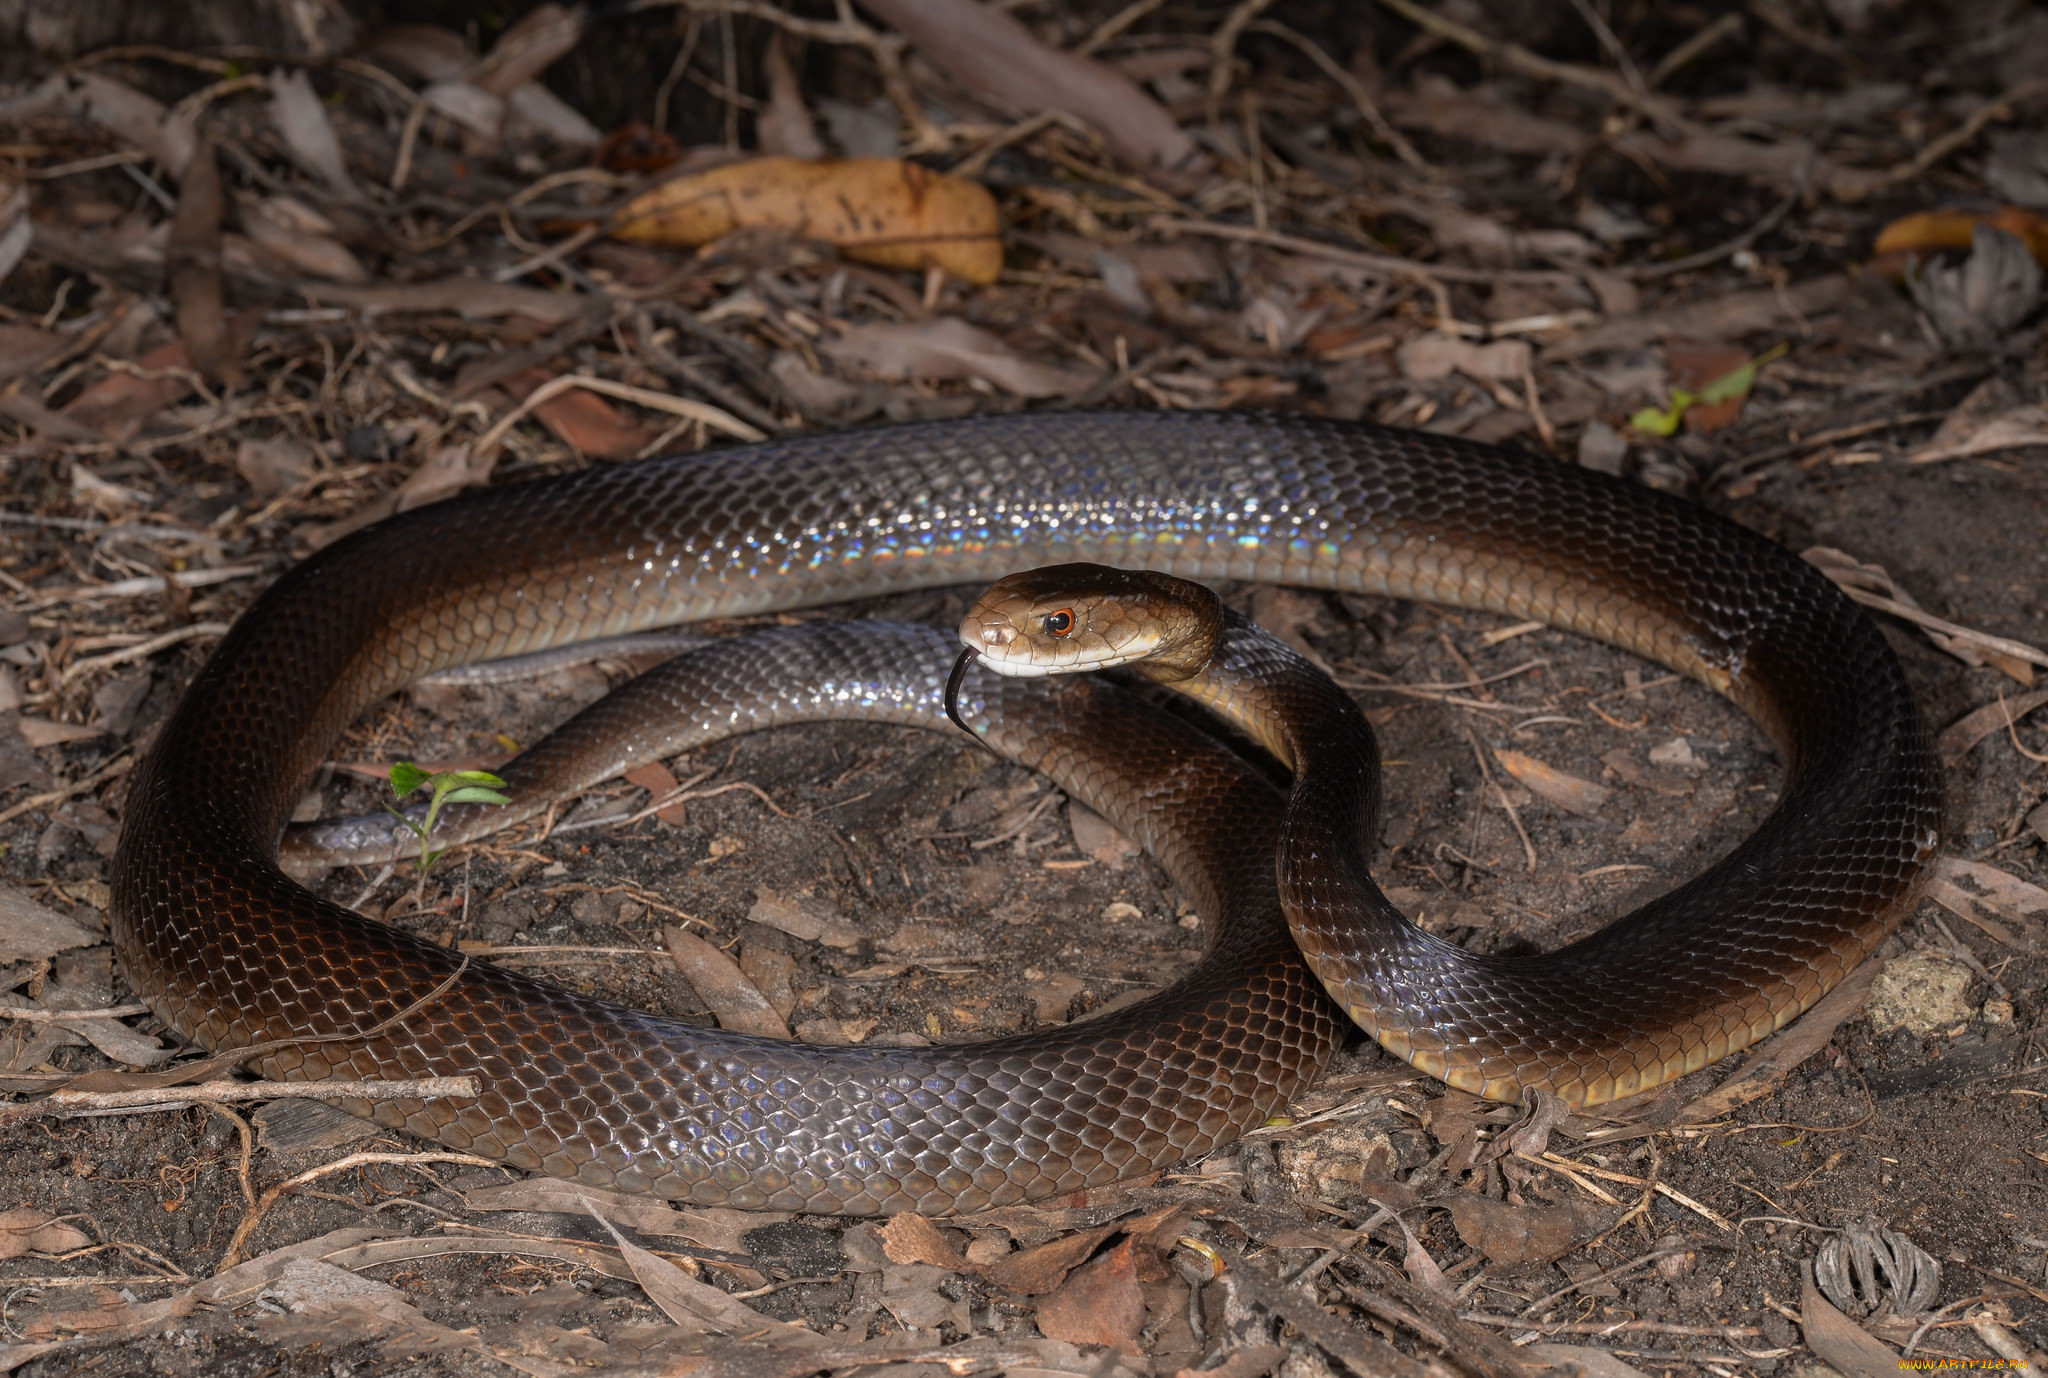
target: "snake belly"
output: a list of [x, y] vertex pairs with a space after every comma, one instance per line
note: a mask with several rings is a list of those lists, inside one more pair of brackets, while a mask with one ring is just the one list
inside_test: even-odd
[[[1551, 1085], [1613, 1095], [1624, 1046], [1647, 1037], [1659, 1054], [1635, 1086], [1740, 1047], [1807, 1008], [1898, 924], [1939, 842], [1935, 762], [1897, 660], [1872, 622], [1820, 574], [1764, 538], [1676, 499], [1537, 456], [1421, 433], [1283, 415], [1106, 412], [993, 417], [816, 436], [601, 469], [464, 496], [402, 515], [336, 543], [280, 578], [223, 639], [135, 775], [113, 872], [114, 943], [130, 980], [172, 1028], [208, 1047], [365, 1030], [433, 991], [454, 969], [450, 955], [317, 899], [275, 868], [276, 840], [304, 779], [357, 712], [408, 682], [448, 666], [658, 626], [992, 579], [1018, 567], [1079, 561], [1414, 598], [1537, 619], [1639, 652], [1726, 693], [1770, 731], [1788, 762], [1780, 803], [1752, 837], [1713, 869], [1568, 952], [1633, 997], [1595, 1050], [1535, 1064]], [[804, 1048], [676, 1025], [479, 965], [401, 1028], [355, 1044], [304, 1044], [257, 1060], [266, 1074], [310, 1078], [488, 1071], [479, 1101], [358, 1109], [376, 1118], [522, 1167], [695, 1202], [828, 1212], [971, 1210], [1134, 1174], [1232, 1134], [1216, 1104], [1242, 1105], [1249, 1076], [1195, 1106], [1085, 1024], [1056, 1032], [1061, 1057], [1019, 1069], [982, 1044], [927, 1051], [879, 1089], [849, 1076], [885, 1051]], [[1463, 966], [1426, 947], [1375, 966], [1377, 1037], [1457, 1084], [1505, 1095], [1488, 1058], [1587, 1014], [1520, 988], [1485, 961]], [[1076, 759], [1077, 784], [1124, 749], [1113, 734]], [[1246, 975], [1247, 1010], [1304, 996]], [[1200, 1049], [1170, 1040], [1170, 1051], [1200, 1066]]]

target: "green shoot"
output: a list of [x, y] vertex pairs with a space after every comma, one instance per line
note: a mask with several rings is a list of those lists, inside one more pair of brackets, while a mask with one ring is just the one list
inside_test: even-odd
[[425, 819], [418, 823], [388, 803], [385, 808], [419, 838], [421, 849], [417, 868], [423, 874], [448, 848], [431, 848], [431, 837], [443, 805], [451, 803], [509, 804], [512, 800], [502, 791], [507, 782], [495, 774], [480, 770], [430, 772], [410, 761], [399, 761], [390, 768], [390, 782], [397, 800], [402, 801], [424, 786], [431, 792]]
[[1630, 424], [1639, 431], [1667, 438], [1676, 433], [1687, 410], [1695, 404], [1716, 404], [1744, 397], [1753, 388], [1759, 367], [1787, 353], [1788, 345], [1780, 344], [1706, 384], [1697, 392], [1675, 387], [1671, 394], [1671, 404], [1667, 409], [1645, 408], [1632, 415]]

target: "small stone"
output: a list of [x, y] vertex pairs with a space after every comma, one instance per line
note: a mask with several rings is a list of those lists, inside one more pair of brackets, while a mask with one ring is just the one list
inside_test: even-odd
[[1935, 952], [1911, 953], [1888, 962], [1877, 978], [1865, 1007], [1874, 1029], [1881, 1034], [1901, 1029], [1925, 1037], [1969, 1019], [1973, 1009], [1965, 998], [1974, 975], [1969, 968], [1948, 955]]

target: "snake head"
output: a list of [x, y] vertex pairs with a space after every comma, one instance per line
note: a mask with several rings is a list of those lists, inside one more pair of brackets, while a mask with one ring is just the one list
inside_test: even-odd
[[1162, 574], [1075, 562], [1008, 575], [985, 591], [959, 625], [961, 641], [993, 670], [1016, 678], [1081, 673], [1128, 665], [1157, 680], [1178, 680], [1199, 672], [1212, 656], [1224, 624], [1221, 600], [1205, 586]]

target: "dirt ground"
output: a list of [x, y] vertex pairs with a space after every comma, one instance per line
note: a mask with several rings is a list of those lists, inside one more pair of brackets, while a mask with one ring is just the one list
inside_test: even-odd
[[[67, 1118], [1, 1114], [0, 1373], [217, 1375], [903, 1372], [1373, 1374], [1873, 1373], [1914, 1360], [2034, 1363], [2048, 1347], [2048, 903], [2048, 736], [2028, 649], [2048, 645], [2048, 355], [2034, 282], [1966, 296], [1978, 333], [1871, 262], [1876, 235], [1909, 214], [1960, 203], [1982, 218], [2016, 198], [1975, 144], [1853, 199], [1752, 166], [1717, 172], [1623, 145], [1664, 132], [1622, 102], [1569, 169], [1538, 144], [1601, 103], [1385, 11], [1366, 26], [1280, 5], [1271, 15], [1340, 57], [1347, 87], [1280, 38], [1246, 36], [1216, 130], [1267, 118], [1265, 153], [1208, 138], [1209, 172], [1162, 191], [1056, 120], [1026, 130], [989, 159], [1008, 223], [1006, 275], [993, 286], [838, 262], [829, 250], [772, 237], [690, 255], [604, 243], [527, 283], [613, 301], [601, 317], [499, 317], [281, 296], [231, 269], [215, 323], [244, 330], [230, 381], [203, 377], [182, 292], [113, 250], [119, 220], [168, 216], [117, 167], [35, 182], [39, 241], [0, 290], [8, 330], [101, 331], [87, 347], [22, 364], [1, 456], [0, 885], [100, 934], [126, 771], [229, 623], [284, 567], [525, 403], [495, 477], [515, 479], [586, 463], [613, 429], [679, 446], [719, 439], [622, 394], [543, 412], [535, 391], [569, 369], [799, 429], [1027, 405], [1267, 405], [1441, 428], [1525, 445], [1686, 494], [1799, 552], [1831, 547], [1890, 575], [1890, 596], [1963, 631], [1945, 647], [1906, 617], [1879, 615], [1945, 755], [1947, 857], [1960, 863], [1868, 965], [1877, 992], [1791, 1030], [1799, 1057], [1751, 1078], [1755, 1099], [1703, 1101], [1741, 1061], [1537, 1133], [1356, 1043], [1286, 1121], [1154, 1181], [932, 1227], [603, 1204], [609, 1225], [564, 1196], [297, 1100]], [[840, 723], [743, 738], [667, 763], [708, 792], [671, 815], [580, 827], [646, 805], [658, 783], [616, 781], [560, 819], [449, 854], [424, 879], [346, 867], [317, 885], [344, 904], [589, 993], [694, 1020], [719, 1014], [665, 946], [678, 923], [718, 943], [798, 1036], [832, 1042], [975, 1038], [1079, 1019], [1171, 981], [1208, 937], [1153, 863], [1037, 778], [954, 737]], [[1480, 952], [1544, 950], [1590, 932], [1729, 851], [1776, 800], [1778, 760], [1760, 731], [1704, 688], [1575, 636], [1409, 603], [1238, 585], [1228, 602], [1316, 654], [1370, 711], [1389, 766], [1377, 877], [1423, 924]], [[1987, 51], [2048, 51], [2041, 15], [2018, 9], [1882, 34], [1815, 11], [1804, 47], [1759, 17], [1676, 88], [1687, 121], [1739, 123], [1753, 150], [1802, 145], [1837, 174], [1907, 165], [1994, 93], [1954, 74]], [[521, 262], [570, 231], [502, 211], [519, 186], [590, 156], [419, 138], [431, 195], [364, 213], [400, 241], [354, 231], [231, 92], [211, 114], [230, 188], [312, 196], [382, 286]], [[372, 710], [335, 750], [304, 811], [373, 812], [382, 788], [348, 765], [497, 760], [631, 673], [611, 660], [498, 686], [424, 686]], [[970, 318], [1023, 366], [1085, 375], [1044, 389], [810, 348], [810, 330]], [[1810, 1269], [1865, 1218], [1939, 1265], [1938, 1293], [1906, 1305], [1888, 1272], [1828, 1308]], [[81, 945], [0, 966], [17, 1008], [73, 1011], [129, 1001], [104, 945]], [[62, 1025], [21, 1021], [2, 1077], [17, 1108], [69, 1075], [122, 1064]], [[889, 110], [868, 46], [807, 32], [804, 93], [837, 109]], [[356, 175], [389, 166], [404, 121], [334, 76], [333, 117]], [[1629, 418], [1768, 354], [1728, 412], [1659, 439]], [[1143, 15], [1111, 55], [1205, 50], [1232, 10]], [[743, 146], [774, 95], [754, 68], [772, 24], [689, 9], [745, 59]], [[129, 145], [63, 111], [35, 116], [36, 167]], [[1888, 115], [1729, 114], [1792, 86], [1843, 105], [1888, 81]], [[1440, 271], [1423, 280], [1277, 240], [1344, 224], [1361, 252], [1414, 255]], [[1640, 62], [1708, 22], [1691, 8], [1650, 6], [1621, 29]], [[1441, 178], [1427, 183], [1349, 113], [1363, 81]], [[1582, 73], [1619, 71], [1606, 50], [1559, 19], [1524, 40]], [[971, 588], [843, 610], [950, 626]], [[1112, 13], [1021, 6], [1037, 36], [1072, 47]], [[141, 59], [103, 69], [173, 102], [208, 81]], [[360, 1295], [276, 1270], [305, 1242], [364, 1282]], [[824, 946], [760, 921], [763, 903], [841, 924]], [[904, 80], [957, 101], [962, 78], [913, 63]], [[276, 1265], [242, 1289], [200, 1282], [258, 1256]], [[689, 84], [700, 120], [718, 82], [716, 43]], [[1573, 202], [1643, 228], [1603, 242]], [[1470, 351], [1527, 342], [1534, 351], [1502, 373]], [[2039, 90], [2009, 129], [2043, 148]], [[738, 1324], [700, 1289], [736, 1294], [761, 1317]], [[1527, 148], [1489, 124], [1505, 108], [1526, 115]], [[1734, 252], [1658, 269], [1764, 226]], [[1250, 236], [1166, 228], [1170, 215]], [[944, 167], [995, 137], [950, 144]]]

